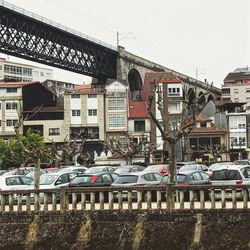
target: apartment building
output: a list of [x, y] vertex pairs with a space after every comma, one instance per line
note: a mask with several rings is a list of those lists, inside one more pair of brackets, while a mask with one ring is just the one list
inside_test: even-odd
[[126, 137], [128, 130], [128, 114], [129, 92], [129, 86], [127, 82], [123, 80], [118, 80], [110, 79], [107, 83], [105, 89], [105, 115], [106, 119], [105, 123], [106, 131], [107, 136], [114, 136], [119, 137], [121, 145], [126, 146]]
[[135, 141], [139, 142], [140, 138], [145, 137], [149, 143], [150, 141], [151, 123], [147, 110], [147, 103], [145, 102], [129, 102], [129, 107], [128, 126], [128, 132], [134, 137]]
[[[155, 114], [157, 120], [161, 123], [163, 123], [162, 115], [159, 110], [157, 103], [159, 94], [163, 100], [163, 115], [164, 115], [169, 127], [170, 133], [175, 131], [180, 124], [180, 120], [182, 111], [183, 99], [183, 85], [182, 81], [169, 72], [163, 72], [155, 73], [151, 73], [147, 73], [144, 81], [143, 98], [144, 101], [147, 101], [150, 93], [153, 92], [155, 97], [154, 99], [155, 101], [152, 106], [153, 113]], [[156, 144], [157, 148], [153, 155], [153, 161], [158, 162], [165, 162], [168, 157], [168, 147], [167, 143], [164, 143], [160, 132], [153, 121], [151, 119], [151, 143]], [[181, 139], [177, 144], [177, 160], [180, 161], [182, 160], [182, 145], [183, 143]], [[154, 80], [158, 86], [157, 91], [154, 90]]]
[[84, 152], [89, 152], [94, 158], [94, 152], [97, 152], [99, 155], [103, 150], [103, 142], [105, 138], [105, 123], [104, 110], [105, 112], [104, 103], [104, 90], [96, 89], [92, 88], [90, 84], [85, 84], [81, 85], [77, 85], [74, 92], [70, 93], [65, 93], [64, 98], [64, 134], [69, 136], [70, 139], [76, 139], [80, 141], [82, 138], [86, 138], [86, 145], [84, 148]]
[[[51, 142], [52, 139], [56, 141], [62, 141], [62, 138], [54, 138], [51, 132], [54, 127], [56, 123], [60, 123], [62, 127], [63, 117], [63, 108], [61, 108], [61, 114], [57, 108], [57, 101], [56, 97], [53, 93], [38, 82], [0, 82], [0, 129], [0, 138], [4, 139], [8, 139], [15, 136], [14, 126], [18, 121], [19, 115], [22, 111], [25, 119], [23, 126], [20, 129], [20, 134], [25, 134], [28, 128], [39, 132], [45, 138], [45, 142]], [[53, 114], [52, 110], [55, 109], [57, 114]]]
[[7, 60], [4, 58], [0, 58], [0, 81], [7, 81], [11, 82], [16, 81], [37, 81], [42, 82], [48, 79], [53, 79], [53, 70], [51, 69], [42, 68], [30, 65], [23, 64], [14, 62]]
[[233, 102], [244, 102], [246, 103], [245, 108], [248, 109], [250, 108], [250, 67], [245, 67], [247, 68], [239, 68], [234, 70], [234, 72], [230, 72], [226, 77], [224, 80], [224, 84], [222, 86], [222, 100], [228, 101], [230, 100]]

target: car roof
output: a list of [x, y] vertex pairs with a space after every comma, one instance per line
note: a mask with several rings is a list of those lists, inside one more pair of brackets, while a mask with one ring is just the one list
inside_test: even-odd
[[250, 165], [238, 165], [234, 164], [236, 165], [229, 165], [223, 166], [220, 168], [213, 171], [213, 172], [216, 171], [220, 171], [226, 169], [232, 170], [236, 170], [247, 167], [250, 167]]
[[140, 176], [151, 173], [154, 174], [156, 174], [161, 175], [156, 172], [152, 172], [154, 171], [150, 172], [138, 171], [135, 172], [131, 172], [118, 175], [121, 176], [125, 176], [129, 175], [134, 176], [132, 175]]

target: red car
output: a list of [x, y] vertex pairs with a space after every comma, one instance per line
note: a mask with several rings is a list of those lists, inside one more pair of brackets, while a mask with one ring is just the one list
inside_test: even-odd
[[10, 169], [9, 171], [3, 174], [3, 176], [14, 175], [25, 175], [31, 170], [25, 169]]
[[151, 165], [144, 169], [143, 171], [150, 172], [155, 172], [159, 173], [163, 176], [164, 176], [168, 174], [168, 165], [166, 164], [163, 164], [159, 165]]

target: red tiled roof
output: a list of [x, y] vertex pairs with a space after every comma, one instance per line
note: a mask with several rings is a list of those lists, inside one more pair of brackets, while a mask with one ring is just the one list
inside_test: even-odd
[[14, 82], [10, 82], [0, 81], [0, 85], [15, 85], [22, 86], [31, 84], [38, 83], [38, 81], [26, 81]]
[[181, 83], [182, 81], [174, 75], [172, 73], [168, 72], [147, 72], [146, 75], [147, 75], [150, 82], [154, 81], [155, 80], [157, 82], [167, 82], [171, 83], [172, 82]]
[[145, 102], [129, 102], [129, 118], [147, 118], [148, 116], [147, 107], [147, 103]]
[[103, 93], [103, 90], [101, 89], [92, 88], [92, 85], [90, 84], [84, 84], [80, 85], [75, 85], [75, 87], [76, 91], [73, 93], [77, 93], [79, 94], [84, 93], [88, 94], [86, 93]]

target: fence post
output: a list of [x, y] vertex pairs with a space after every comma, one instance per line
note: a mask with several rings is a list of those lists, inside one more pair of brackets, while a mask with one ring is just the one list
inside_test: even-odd
[[66, 188], [60, 188], [60, 211], [64, 212], [65, 210], [66, 212], [66, 190], [65, 192]]
[[167, 184], [166, 190], [167, 200], [167, 211], [170, 213], [172, 213], [174, 208], [174, 198], [172, 188], [173, 184]]

